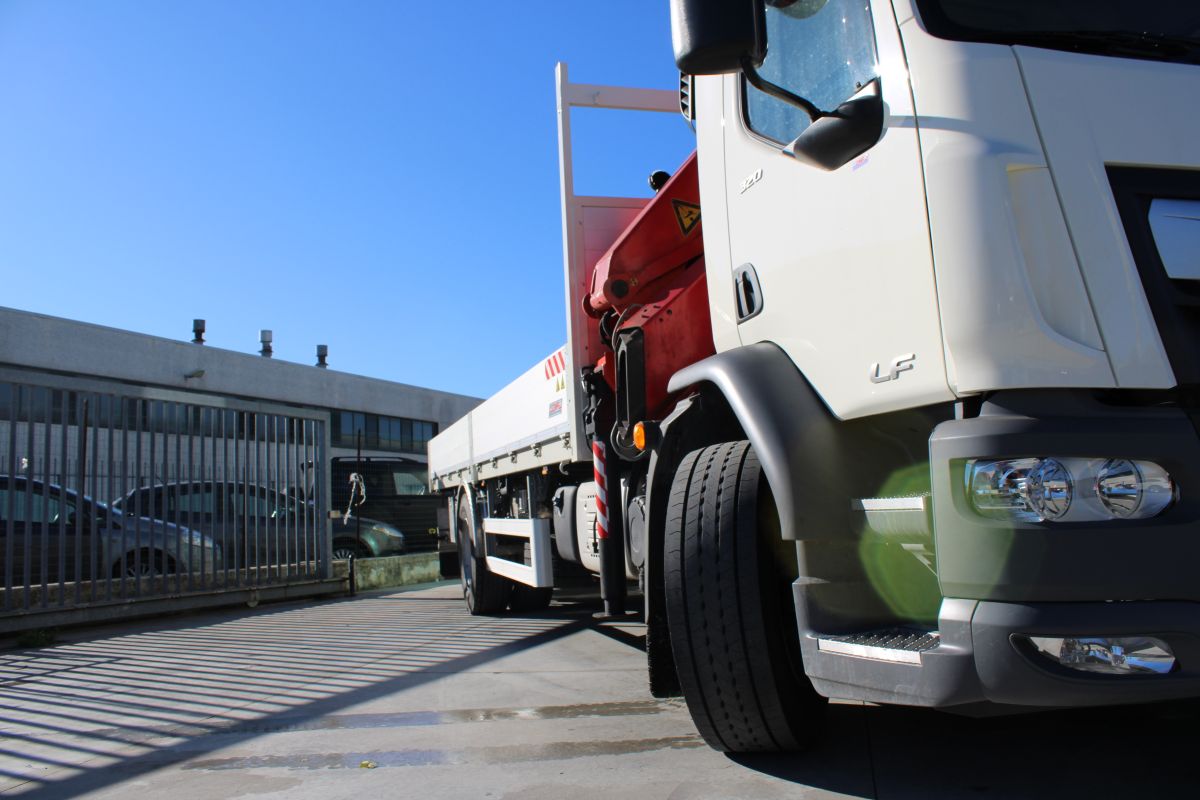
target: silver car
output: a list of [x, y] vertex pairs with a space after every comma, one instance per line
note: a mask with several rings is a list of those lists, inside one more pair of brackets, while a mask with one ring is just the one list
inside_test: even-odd
[[180, 572], [211, 573], [220, 556], [216, 543], [202, 533], [158, 519], [124, 516], [99, 502], [58, 485], [24, 477], [0, 475], [0, 581], [11, 575], [11, 585], [54, 583], [127, 576], [132, 577]]

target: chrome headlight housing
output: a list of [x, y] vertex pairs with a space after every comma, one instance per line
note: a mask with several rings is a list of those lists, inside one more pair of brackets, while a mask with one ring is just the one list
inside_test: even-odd
[[974, 459], [966, 462], [965, 475], [967, 495], [974, 510], [984, 517], [1022, 522], [1081, 522], [1152, 518], [1166, 511], [1177, 500], [1178, 488], [1166, 470], [1156, 463], [1122, 458], [1033, 457], [995, 460]]

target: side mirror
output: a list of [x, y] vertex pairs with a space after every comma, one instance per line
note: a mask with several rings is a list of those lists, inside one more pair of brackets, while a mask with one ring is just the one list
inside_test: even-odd
[[692, 75], [710, 75], [737, 72], [747, 60], [754, 65], [761, 64], [766, 52], [765, 13], [764, 0], [670, 0], [672, 38], [675, 60], [680, 71]]
[[783, 151], [800, 162], [828, 171], [837, 169], [856, 158], [878, 142], [883, 133], [884, 109], [880, 79], [872, 81], [855, 97], [842, 104], [833, 112], [823, 113], [795, 140]]

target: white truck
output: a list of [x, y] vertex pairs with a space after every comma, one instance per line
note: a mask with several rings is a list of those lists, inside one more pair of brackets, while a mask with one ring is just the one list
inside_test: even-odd
[[571, 84], [560, 67], [559, 95], [568, 344], [430, 443], [431, 485], [449, 499], [468, 604], [475, 614], [542, 607], [573, 564], [598, 574], [608, 613], [623, 612], [627, 579], [642, 585], [651, 691], [682, 694], [704, 739], [721, 751], [795, 750], [819, 732], [822, 698], [838, 697], [975, 712], [1138, 702], [1200, 696], [1200, 207], [1200, 6], [1163, 0], [672, 0], [672, 29], [683, 113], [696, 127], [697, 152], [646, 202], [573, 195], [568, 113], [577, 104], [665, 110], [665, 93]]

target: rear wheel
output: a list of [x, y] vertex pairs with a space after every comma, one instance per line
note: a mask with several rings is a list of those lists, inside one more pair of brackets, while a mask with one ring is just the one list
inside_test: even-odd
[[460, 565], [460, 576], [465, 600], [471, 615], [490, 615], [503, 612], [508, 605], [514, 584], [508, 579], [494, 574], [487, 567], [485, 559], [475, 554], [475, 519], [465, 495], [458, 504], [458, 549]]
[[708, 745], [723, 752], [760, 752], [797, 750], [809, 740], [823, 704], [803, 673], [791, 592], [795, 571], [794, 549], [780, 538], [777, 512], [758, 459], [747, 441], [719, 444], [690, 453], [679, 466], [672, 487], [665, 529], [664, 578], [668, 621], [680, 685], [694, 722]]

